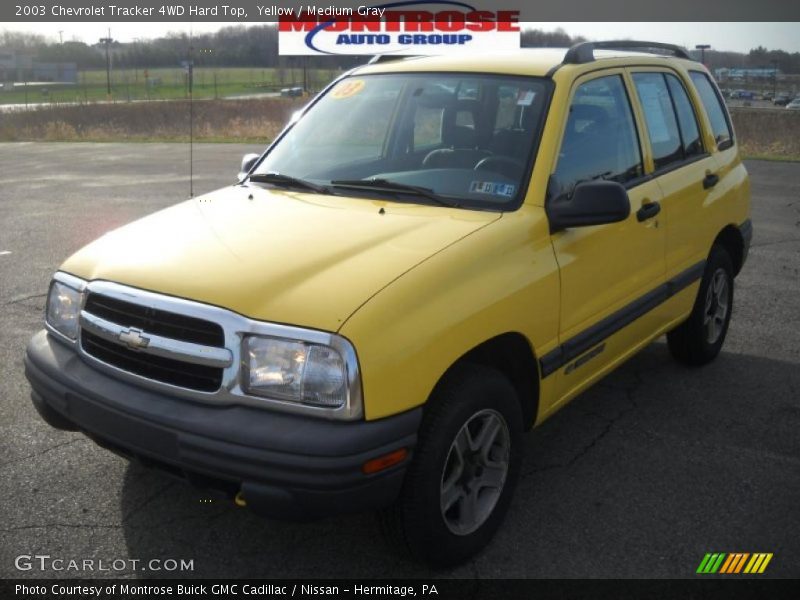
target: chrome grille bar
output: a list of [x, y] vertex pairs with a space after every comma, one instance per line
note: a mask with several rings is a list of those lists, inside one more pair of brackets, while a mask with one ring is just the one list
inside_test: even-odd
[[212, 347], [168, 338], [133, 328], [128, 328], [96, 316], [83, 310], [80, 316], [81, 327], [87, 331], [108, 341], [138, 352], [198, 365], [220, 368], [227, 368], [233, 363], [233, 357], [231, 351], [225, 348]]

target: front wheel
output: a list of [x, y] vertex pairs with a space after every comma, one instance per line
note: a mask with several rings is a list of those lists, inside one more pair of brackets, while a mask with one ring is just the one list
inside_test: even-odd
[[499, 527], [506, 512], [518, 476], [521, 458], [522, 414], [514, 388], [504, 376], [494, 369], [478, 365], [466, 365], [453, 370], [437, 388], [430, 400], [422, 426], [414, 459], [408, 470], [401, 495], [396, 504], [381, 515], [383, 528], [389, 539], [418, 560], [437, 566], [453, 565], [464, 561], [482, 549], [490, 540]]
[[690, 318], [667, 335], [668, 345], [673, 357], [681, 363], [693, 366], [701, 366], [713, 360], [719, 354], [726, 336], [733, 308], [734, 279], [732, 262], [728, 253], [722, 246], [714, 245], [711, 251]]

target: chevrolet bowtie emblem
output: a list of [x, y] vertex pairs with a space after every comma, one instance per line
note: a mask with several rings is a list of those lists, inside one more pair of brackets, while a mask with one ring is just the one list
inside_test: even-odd
[[137, 350], [143, 349], [147, 347], [150, 340], [142, 335], [142, 331], [134, 328], [130, 328], [119, 333], [118, 337], [119, 341], [123, 343], [132, 349]]

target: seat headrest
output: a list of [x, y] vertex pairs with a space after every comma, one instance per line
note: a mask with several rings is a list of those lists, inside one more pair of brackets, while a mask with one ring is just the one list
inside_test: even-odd
[[443, 134], [443, 143], [447, 146], [455, 148], [474, 148], [477, 144], [477, 135], [474, 129], [470, 127], [454, 125], [449, 128], [444, 129]]

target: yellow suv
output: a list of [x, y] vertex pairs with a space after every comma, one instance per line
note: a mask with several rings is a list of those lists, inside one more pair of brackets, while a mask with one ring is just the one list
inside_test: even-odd
[[524, 50], [500, 56], [458, 56], [376, 61], [340, 77], [296, 116], [261, 156], [246, 156], [238, 184], [181, 203], [109, 233], [68, 258], [52, 280], [46, 310], [46, 328], [29, 342], [25, 364], [35, 406], [46, 421], [57, 428], [83, 431], [102, 446], [224, 494], [264, 515], [300, 519], [378, 508], [387, 531], [419, 559], [437, 565], [460, 562], [484, 547], [501, 523], [520, 471], [523, 434], [663, 333], [676, 360], [697, 366], [716, 358], [724, 341], [733, 306], [733, 280], [745, 261], [752, 233], [749, 217], [749, 182], [723, 100], [707, 69], [674, 45], [630, 41], [580, 44], [569, 49]]

